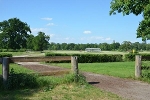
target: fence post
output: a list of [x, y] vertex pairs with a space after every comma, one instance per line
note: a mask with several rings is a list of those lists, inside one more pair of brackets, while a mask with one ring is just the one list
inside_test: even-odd
[[71, 69], [73, 73], [77, 75], [79, 73], [78, 68], [78, 60], [77, 56], [71, 56]]
[[3, 76], [3, 85], [6, 86], [8, 80], [9, 72], [9, 58], [8, 57], [4, 57], [3, 59], [2, 57], [2, 62]]
[[140, 55], [136, 55], [135, 58], [135, 77], [139, 78], [140, 77], [142, 73], [141, 68], [141, 56]]

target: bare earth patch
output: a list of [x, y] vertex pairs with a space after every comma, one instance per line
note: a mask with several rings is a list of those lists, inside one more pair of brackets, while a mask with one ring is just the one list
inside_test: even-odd
[[[101, 74], [96, 74], [85, 72], [83, 72], [83, 74], [86, 78], [86, 79], [90, 84], [94, 85], [94, 86], [104, 90], [107, 91], [117, 94], [117, 95], [126, 99], [135, 100], [150, 100], [150, 84], [135, 80], [126, 79], [118, 78], [110, 76], [100, 75]], [[18, 63], [25, 67], [38, 72], [55, 72], [64, 71], [68, 71], [68, 69], [53, 66], [43, 65], [36, 62], [26, 62], [24, 63]]]

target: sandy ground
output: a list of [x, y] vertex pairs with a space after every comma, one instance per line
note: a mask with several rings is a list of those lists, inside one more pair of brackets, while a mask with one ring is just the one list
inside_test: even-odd
[[[100, 89], [114, 93], [121, 97], [122, 97], [126, 99], [133, 100], [150, 100], [150, 84], [135, 80], [127, 79], [118, 78], [110, 76], [100, 75], [101, 74], [96, 74], [85, 72], [83, 72], [83, 74], [86, 78], [86, 79], [88, 82], [96, 87], [100, 88]], [[26, 62], [24, 63], [18, 63], [21, 65], [32, 70], [34, 70], [38, 72], [53, 71], [66, 70], [66, 69], [58, 67], [45, 65], [40, 64], [36, 62]]]

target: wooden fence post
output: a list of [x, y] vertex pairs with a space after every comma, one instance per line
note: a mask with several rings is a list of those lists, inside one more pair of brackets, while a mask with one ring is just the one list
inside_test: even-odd
[[71, 56], [71, 69], [73, 73], [77, 75], [79, 73], [78, 68], [78, 60], [77, 56]]
[[135, 77], [139, 78], [140, 77], [142, 73], [141, 68], [141, 56], [140, 55], [136, 55], [135, 58]]
[[8, 57], [4, 57], [3, 59], [2, 57], [2, 65], [3, 73], [2, 71], [3, 75], [3, 85], [6, 86], [8, 80], [9, 72], [9, 58]]

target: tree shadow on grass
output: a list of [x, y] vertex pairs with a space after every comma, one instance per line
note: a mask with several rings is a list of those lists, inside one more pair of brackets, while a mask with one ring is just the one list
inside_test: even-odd
[[21, 100], [25, 99], [26, 100], [30, 98], [28, 97], [32, 97], [33, 94], [38, 92], [40, 90], [36, 89], [23, 89], [21, 90], [17, 90], [9, 91], [3, 90], [5, 91], [0, 91], [0, 100]]
[[[0, 74], [0, 100], [22, 100], [24, 99], [27, 100], [30, 96], [31, 98], [33, 94], [38, 92], [41, 90], [37, 87], [33, 88], [27, 88], [15, 89], [15, 88], [8, 90], [10, 89], [4, 89], [3, 80], [2, 76]], [[11, 85], [15, 84], [15, 82], [12, 84]]]

